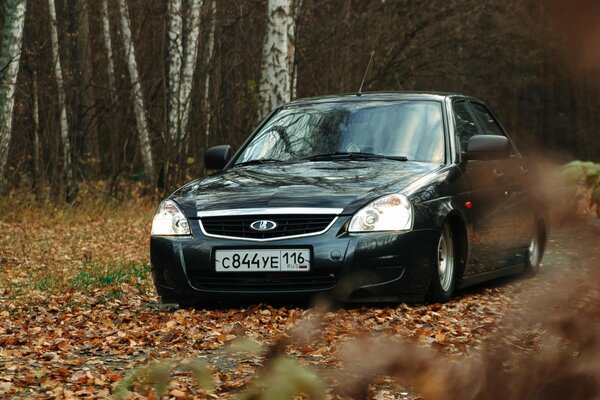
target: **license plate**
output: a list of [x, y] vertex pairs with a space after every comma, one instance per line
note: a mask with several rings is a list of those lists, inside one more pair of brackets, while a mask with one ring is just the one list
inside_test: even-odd
[[258, 272], [281, 271], [297, 271], [301, 272], [310, 270], [310, 250], [306, 249], [267, 249], [263, 250], [215, 250], [215, 266], [217, 272]]

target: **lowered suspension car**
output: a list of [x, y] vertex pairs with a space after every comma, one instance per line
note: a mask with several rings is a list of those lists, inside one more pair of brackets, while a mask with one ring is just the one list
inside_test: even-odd
[[234, 154], [228, 144], [206, 149], [205, 167], [217, 173], [189, 182], [160, 203], [153, 221], [150, 248], [153, 279], [163, 302], [192, 304], [208, 300], [302, 296], [328, 294], [344, 301], [449, 301], [456, 289], [509, 274], [534, 272], [539, 268], [547, 237], [547, 226], [543, 204], [536, 189], [536, 172], [530, 162], [520, 154], [490, 109], [477, 99], [457, 94], [400, 92], [334, 96], [297, 100], [275, 109]]

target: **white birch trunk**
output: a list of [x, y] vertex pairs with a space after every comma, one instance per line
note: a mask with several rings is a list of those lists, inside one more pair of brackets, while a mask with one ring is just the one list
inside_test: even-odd
[[186, 148], [187, 128], [189, 117], [191, 96], [193, 85], [193, 80], [197, 62], [200, 31], [200, 23], [202, 0], [189, 0], [189, 12], [184, 20], [181, 0], [169, 0], [168, 7], [168, 39], [167, 51], [168, 55], [167, 118], [169, 137], [177, 156], [181, 156], [182, 150]]
[[102, 28], [103, 39], [107, 55], [107, 68], [109, 84], [109, 89], [112, 103], [116, 103], [117, 99], [115, 72], [113, 50], [109, 15], [108, 10], [107, 0], [102, 0], [102, 8], [101, 12]]
[[180, 121], [181, 104], [179, 101], [181, 71], [183, 50], [183, 27], [182, 0], [168, 0], [167, 27], [167, 53], [168, 59], [167, 92], [167, 114], [168, 136], [173, 146], [177, 146], [180, 134]]
[[205, 136], [205, 148], [208, 148], [208, 144], [211, 126], [211, 117], [210, 94], [210, 64], [212, 63], [214, 48], [216, 24], [217, 8], [217, 0], [211, 0], [211, 26], [207, 46], [207, 54], [206, 65], [208, 66], [205, 78], [205, 89], [203, 102], [206, 117]]
[[53, 61], [53, 66], [57, 88], [57, 92], [60, 114], [60, 130], [63, 148], [63, 174], [65, 178], [66, 192], [67, 203], [75, 199], [76, 191], [73, 174], [71, 148], [69, 133], [69, 126], [68, 122], [64, 86], [64, 81], [60, 59], [58, 36], [56, 10], [54, 0], [48, 0], [51, 34], [51, 45]]
[[290, 66], [293, 59], [290, 55], [290, 42], [289, 31], [294, 31], [293, 26], [294, 21], [291, 15], [291, 0], [268, 0], [268, 15], [267, 30], [263, 47], [261, 74], [261, 79], [259, 89], [259, 105], [258, 116], [261, 120], [273, 109], [291, 99], [291, 79], [292, 73]]
[[139, 78], [135, 53], [135, 49], [131, 34], [129, 15], [126, 3], [126, 0], [118, 0], [118, 4], [121, 22], [121, 26], [126, 60], [131, 83], [133, 90], [134, 114], [135, 114], [143, 166], [147, 181], [153, 185], [155, 182], [155, 172], [151, 146], [150, 137], [141, 84]]
[[5, 4], [5, 14], [4, 30], [2, 44], [2, 48], [0, 52], [0, 190], [2, 189], [4, 180], [4, 171], [8, 158], [8, 154], [12, 132], [12, 125], [14, 101], [17, 77], [18, 76], [21, 53], [23, 33], [27, 0], [7, 0]]
[[180, 114], [179, 123], [180, 121], [179, 132], [179, 150], [183, 149], [184, 141], [187, 145], [187, 128], [189, 117], [193, 80], [197, 63], [200, 29], [200, 19], [203, 0], [191, 0], [189, 14], [186, 23], [186, 30], [185, 51], [181, 74], [181, 78], [179, 96]]

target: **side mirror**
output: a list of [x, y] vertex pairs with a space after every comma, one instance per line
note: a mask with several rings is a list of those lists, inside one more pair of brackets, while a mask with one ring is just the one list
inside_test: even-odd
[[204, 154], [204, 164], [206, 169], [215, 170], [222, 170], [231, 158], [232, 154], [231, 145], [219, 145], [207, 149]]
[[511, 147], [507, 137], [499, 135], [476, 135], [469, 139], [466, 153], [463, 153], [465, 160], [487, 160], [504, 159], [509, 157], [511, 153]]

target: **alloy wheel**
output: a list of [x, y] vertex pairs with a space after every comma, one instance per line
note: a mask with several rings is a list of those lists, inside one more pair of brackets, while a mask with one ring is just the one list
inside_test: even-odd
[[439, 241], [438, 248], [438, 275], [440, 286], [443, 291], [449, 291], [452, 285], [454, 273], [454, 247], [452, 235], [450, 229], [446, 226], [445, 226]]

